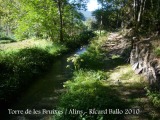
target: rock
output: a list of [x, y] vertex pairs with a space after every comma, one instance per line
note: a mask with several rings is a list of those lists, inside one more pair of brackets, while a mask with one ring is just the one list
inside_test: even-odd
[[151, 85], [160, 83], [160, 65], [158, 60], [156, 59], [155, 58], [154, 54], [151, 52], [153, 51], [152, 48], [153, 48], [151, 43], [150, 42], [150, 38], [145, 39], [140, 41], [140, 39], [138, 42], [138, 38], [134, 37], [131, 39], [134, 41], [134, 45], [130, 55], [130, 63], [132, 66], [132, 67], [136, 74], [143, 74], [148, 80]]

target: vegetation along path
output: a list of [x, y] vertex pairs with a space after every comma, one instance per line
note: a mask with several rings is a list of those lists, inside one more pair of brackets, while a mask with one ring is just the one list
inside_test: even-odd
[[[34, 111], [30, 114], [10, 115], [5, 118], [7, 120], [14, 120], [12, 119], [19, 120], [36, 120], [34, 119], [38, 120], [40, 119], [51, 120], [52, 118], [52, 114], [54, 113], [50, 113], [49, 110], [54, 110], [58, 102], [58, 96], [64, 92], [63, 87], [63, 82], [64, 82], [71, 78], [72, 74], [72, 70], [66, 68], [67, 64], [67, 58], [74, 55], [75, 54], [82, 54], [85, 50], [87, 48], [83, 47], [81, 49], [77, 49], [74, 53], [73, 52], [69, 54], [63, 55], [60, 59], [55, 61], [51, 68], [51, 69], [46, 75], [39, 77], [41, 78], [36, 78], [39, 80], [35, 80], [35, 82], [30, 85], [23, 93], [23, 95], [19, 96], [18, 101], [14, 103], [11, 107], [14, 110], [21, 110], [25, 111], [28, 109]], [[38, 112], [35, 115], [34, 110]], [[43, 114], [39, 113], [40, 110], [41, 112], [42, 110]]]
[[[0, 119], [7, 116], [6, 120], [87, 120], [160, 120], [160, 46], [158, 45], [160, 40], [160, 0], [0, 0]], [[21, 114], [17, 115], [9, 113], [8, 109], [22, 110], [31, 109], [31, 114]], [[88, 45], [87, 49], [83, 50], [83, 54], [76, 53], [68, 56], [68, 53], [84, 45]], [[94, 8], [93, 12], [84, 10], [89, 10], [89, 6]], [[145, 75], [149, 82], [142, 76], [140, 74]], [[113, 31], [115, 30], [120, 32], [107, 33]], [[91, 14], [86, 16], [82, 14], [85, 13]], [[132, 71], [132, 66], [136, 72]], [[94, 17], [86, 17], [92, 15]], [[11, 110], [12, 113], [17, 112]], [[53, 113], [49, 112], [51, 109]]]
[[159, 120], [160, 116], [160, 111], [152, 105], [147, 95], [147, 88], [148, 84], [146, 80], [142, 76], [135, 74], [131, 67], [128, 63], [129, 62], [130, 44], [129, 40], [119, 33], [109, 33], [111, 34], [101, 36], [92, 41], [89, 46], [86, 52], [78, 56], [76, 55], [69, 58], [74, 64], [75, 68], [74, 77], [63, 84], [67, 92], [61, 96], [60, 103], [57, 107], [61, 110], [70, 110], [72, 107], [78, 110], [82, 110], [85, 114], [81, 115], [74, 115], [66, 114], [62, 116], [55, 116], [55, 120], [59, 120], [63, 119], [67, 120], [76, 119], [107, 120]]
[[[117, 90], [121, 98], [127, 103], [129, 103], [129, 106], [125, 105], [126, 109], [124, 112], [125, 112], [125, 119], [128, 120], [147, 120], [156, 119], [158, 120], [160, 117], [160, 111], [153, 107], [148, 98], [146, 95], [146, 93], [147, 81], [145, 81], [144, 77], [141, 76], [136, 74], [135, 73], [130, 65], [126, 64], [125, 65], [121, 65], [116, 67], [108, 71], [109, 76], [108, 80], [106, 82], [109, 86], [115, 88], [113, 89]], [[108, 45], [107, 46], [108, 49], [109, 47], [109, 55], [112, 56], [119, 55], [123, 55], [123, 52], [127, 46], [129, 46], [128, 40], [121, 35], [117, 33], [111, 33], [108, 37], [108, 39], [105, 45], [104, 46]], [[135, 109], [141, 111], [137, 114], [135, 113]]]

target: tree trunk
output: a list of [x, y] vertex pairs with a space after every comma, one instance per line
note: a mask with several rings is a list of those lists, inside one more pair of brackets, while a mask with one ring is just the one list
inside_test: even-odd
[[62, 8], [62, 1], [60, 0], [58, 0], [58, 8], [59, 12], [60, 24], [60, 29], [59, 33], [60, 37], [60, 42], [63, 42], [63, 21]]
[[138, 4], [137, 9], [139, 9], [139, 11], [137, 11], [138, 16], [136, 22], [135, 34], [136, 33], [137, 33], [139, 28], [141, 24], [143, 13], [145, 9], [145, 6], [146, 0], [140, 0], [140, 2], [138, 2], [137, 6]]
[[134, 19], [136, 22], [136, 10], [137, 12], [136, 7], [137, 3], [136, 5], [136, 0], [134, 0], [134, 9], [133, 7], [134, 11]]

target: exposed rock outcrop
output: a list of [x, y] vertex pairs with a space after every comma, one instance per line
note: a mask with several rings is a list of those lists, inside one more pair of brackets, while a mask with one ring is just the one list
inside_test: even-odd
[[[140, 74], [144, 75], [149, 82], [149, 83], [151, 86], [154, 85], [155, 88], [160, 88], [160, 79], [159, 81], [160, 77], [160, 60], [156, 58], [154, 54], [153, 55], [153, 51], [152, 40], [148, 39], [143, 40], [139, 40], [134, 38], [132, 39], [133, 41], [133, 46], [130, 56], [130, 62], [134, 71], [138, 74]], [[156, 84], [157, 87], [155, 87]]]

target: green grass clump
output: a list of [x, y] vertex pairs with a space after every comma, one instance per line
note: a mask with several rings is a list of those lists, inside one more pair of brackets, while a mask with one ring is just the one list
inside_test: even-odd
[[160, 108], [160, 92], [151, 90], [147, 88], [146, 87], [147, 93], [147, 95], [149, 99], [156, 108]]
[[160, 57], [160, 47], [156, 47], [158, 48], [155, 48], [154, 53], [157, 57]]
[[[66, 93], [62, 94], [58, 108], [58, 109], [66, 111], [67, 110], [66, 115], [65, 113], [63, 114], [56, 115], [55, 119], [58, 120], [63, 120], [61, 119], [70, 120], [74, 119], [79, 120], [90, 120], [113, 119], [123, 118], [123, 115], [118, 115], [101, 113], [103, 112], [107, 109], [124, 109], [124, 105], [123, 101], [119, 98], [119, 93], [114, 89], [112, 89], [112, 87], [104, 85], [102, 80], [107, 79], [105, 78], [104, 77], [104, 73], [103, 75], [98, 72], [92, 71], [78, 70], [80, 71], [75, 72], [73, 79], [74, 80], [67, 81], [64, 85], [64, 86], [66, 89]], [[85, 114], [70, 114], [70, 110], [72, 110], [73, 109], [79, 110], [85, 112]], [[99, 114], [91, 114], [91, 109], [99, 110]]]

